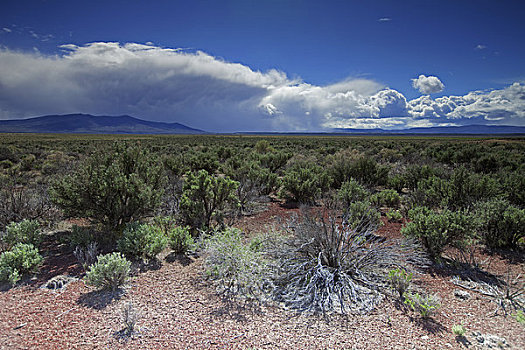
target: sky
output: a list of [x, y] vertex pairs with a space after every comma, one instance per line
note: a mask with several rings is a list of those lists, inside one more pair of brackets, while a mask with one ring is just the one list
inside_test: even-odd
[[104, 0], [2, 0], [0, 4], [0, 120], [52, 114], [85, 113], [100, 115], [129, 115], [146, 120], [182, 123], [191, 127], [217, 132], [252, 131], [330, 131], [336, 128], [371, 128], [400, 129], [414, 127], [480, 124], [525, 126], [525, 20], [525, 2], [476, 0], [358, 1], [242, 0], [221, 1], [133, 0], [120, 1]]

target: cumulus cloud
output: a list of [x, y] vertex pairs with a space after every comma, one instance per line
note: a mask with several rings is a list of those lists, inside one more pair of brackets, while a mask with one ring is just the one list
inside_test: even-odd
[[[407, 127], [477, 123], [525, 125], [525, 86], [517, 83], [501, 90], [471, 92], [463, 96], [446, 96], [434, 99], [427, 95], [408, 101], [402, 93], [369, 79], [348, 79], [325, 86], [310, 84], [299, 79], [292, 80], [284, 73], [276, 70], [256, 71], [245, 65], [225, 61], [202, 52], [158, 47], [152, 44], [98, 42], [80, 46], [71, 44], [61, 46], [62, 53], [57, 55], [44, 55], [37, 52], [19, 52], [0, 48], [0, 119], [6, 119], [50, 114], [83, 113], [106, 115], [130, 115], [149, 120], [184, 123], [189, 126], [211, 131], [321, 131], [336, 128], [403, 128]], [[414, 86], [426, 94], [443, 90], [443, 84], [435, 77], [422, 75], [414, 81]]]
[[479, 44], [474, 48], [477, 50], [482, 50], [487, 48], [487, 46], [485, 45]]
[[487, 91], [477, 91], [471, 92], [463, 96], [444, 96], [434, 100], [427, 96], [422, 96], [409, 102], [410, 113], [413, 117], [418, 119], [439, 120], [448, 120], [455, 123], [462, 124], [471, 124], [475, 123], [484, 124], [488, 123], [493, 124], [525, 125], [525, 84], [515, 83], [504, 89]]
[[437, 76], [429, 76], [421, 75], [417, 78], [411, 79], [413, 87], [421, 92], [421, 93], [426, 94], [438, 93], [444, 90], [444, 85]]
[[381, 22], [387, 22], [391, 21], [391, 18], [387, 17], [381, 17], [383, 18], [379, 18], [378, 21]]

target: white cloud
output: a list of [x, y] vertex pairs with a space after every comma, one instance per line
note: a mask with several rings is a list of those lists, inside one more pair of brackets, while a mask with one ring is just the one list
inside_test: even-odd
[[11, 33], [13, 31], [10, 29], [5, 27], [1, 29], [3, 30], [3, 31], [7, 33]]
[[[92, 43], [84, 46], [66, 45], [60, 47], [68, 52], [58, 56], [45, 56], [33, 53], [23, 53], [6, 50], [0, 51], [0, 114], [3, 118], [22, 117], [45, 114], [81, 112], [85, 113], [115, 115], [128, 114], [152, 120], [180, 122], [209, 130], [244, 130], [252, 127], [269, 129], [267, 118], [257, 110], [257, 102], [267, 94], [268, 89], [290, 83], [284, 73], [273, 70], [264, 73], [255, 71], [244, 65], [222, 61], [202, 52], [190, 53], [140, 44]], [[251, 120], [246, 115], [258, 117]]]
[[459, 123], [478, 123], [483, 124], [487, 123], [496, 124], [525, 125], [525, 84], [515, 83], [505, 89], [488, 91], [477, 91], [471, 92], [463, 96], [446, 96], [433, 100], [426, 96], [410, 101], [410, 114], [416, 118], [426, 118], [447, 119]]
[[379, 18], [378, 21], [381, 22], [387, 22], [392, 20], [391, 18], [387, 17], [382, 17], [384, 18]]
[[419, 77], [411, 80], [414, 88], [419, 90], [422, 94], [428, 94], [437, 93], [443, 91], [444, 85], [438, 77], [432, 76], [419, 75]]
[[[70, 44], [61, 46], [62, 54], [53, 56], [0, 49], [0, 119], [50, 114], [83, 113], [106, 115], [130, 115], [150, 120], [184, 123], [189, 126], [211, 131], [317, 131], [335, 128], [388, 128], [477, 123], [491, 123], [525, 125], [525, 85], [517, 83], [501, 90], [471, 92], [463, 96], [446, 96], [434, 99], [427, 95], [408, 101], [402, 93], [369, 79], [350, 79], [324, 86], [309, 84], [299, 79], [291, 80], [282, 72], [274, 70], [260, 72], [242, 64], [227, 62], [200, 51], [194, 52], [158, 47], [152, 44], [98, 42], [80, 46]], [[443, 90], [443, 84], [435, 77], [421, 75], [413, 84], [428, 93]]]
[[479, 44], [474, 48], [477, 50], [482, 50], [487, 48], [487, 46], [485, 45]]

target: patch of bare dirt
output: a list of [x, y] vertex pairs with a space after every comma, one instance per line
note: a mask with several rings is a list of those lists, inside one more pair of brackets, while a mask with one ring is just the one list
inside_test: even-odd
[[[66, 288], [54, 290], [37, 287], [54, 274], [69, 274], [81, 277], [81, 268], [59, 247], [51, 247], [42, 272], [34, 283], [0, 292], [0, 349], [251, 349], [475, 349], [477, 345], [468, 335], [474, 332], [497, 335], [506, 339], [513, 349], [525, 349], [525, 328], [511, 316], [493, 315], [495, 304], [481, 294], [470, 291], [470, 297], [467, 301], [454, 296], [455, 285], [450, 281], [450, 269], [437, 267], [415, 277], [414, 284], [440, 297], [442, 306], [433, 318], [424, 320], [394, 300], [385, 300], [377, 310], [367, 315], [332, 316], [329, 321], [317, 316], [300, 315], [294, 312], [272, 307], [256, 306], [221, 298], [203, 277], [202, 261], [197, 258], [169, 255], [158, 269], [150, 269], [136, 275], [123, 293], [96, 292], [81, 280], [69, 282]], [[270, 202], [266, 211], [242, 219], [237, 225], [252, 235], [265, 229], [279, 218], [284, 220], [298, 210], [284, 208], [279, 202]], [[523, 263], [504, 256], [493, 255], [487, 269], [498, 278], [510, 270], [517, 273], [523, 270]], [[140, 314], [134, 333], [128, 336], [123, 332], [122, 309], [129, 301]], [[378, 233], [383, 236], [398, 237], [402, 223], [386, 223]], [[463, 324], [467, 329], [467, 342], [457, 340], [450, 329], [457, 324]], [[489, 258], [486, 252], [478, 251], [479, 258]]]

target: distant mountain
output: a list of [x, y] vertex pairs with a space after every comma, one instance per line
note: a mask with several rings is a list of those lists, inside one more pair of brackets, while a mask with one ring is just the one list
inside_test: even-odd
[[365, 134], [463, 134], [467, 135], [469, 134], [473, 135], [480, 134], [486, 135], [497, 134], [525, 134], [525, 127], [500, 125], [496, 126], [486, 125], [468, 125], [466, 126], [454, 126], [432, 127], [423, 127], [395, 130], [373, 129], [346, 129], [344, 128], [334, 129], [334, 133]]
[[207, 132], [197, 129], [191, 128], [179, 123], [170, 123], [156, 122], [143, 120], [129, 116], [95, 116], [87, 114], [70, 114], [66, 115], [49, 115], [25, 119], [7, 120], [0, 120], [0, 132], [27, 133], [82, 133], [105, 134], [201, 134]]

